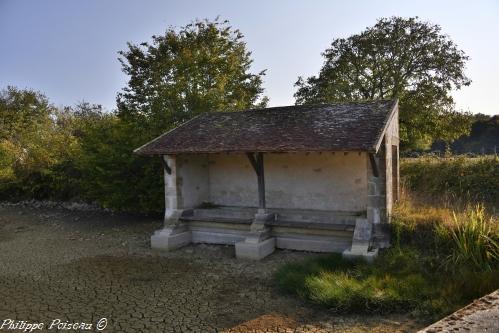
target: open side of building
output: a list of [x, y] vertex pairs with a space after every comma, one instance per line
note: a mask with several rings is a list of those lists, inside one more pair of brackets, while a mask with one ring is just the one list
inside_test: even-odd
[[378, 101], [310, 106], [292, 106], [233, 112], [216, 112], [203, 114], [168, 132], [134, 151], [143, 155], [160, 155], [163, 162], [165, 185], [165, 219], [164, 228], [155, 232], [150, 243], [154, 249], [172, 250], [190, 243], [235, 244], [237, 258], [261, 259], [279, 248], [323, 252], [341, 252], [348, 257], [362, 256], [369, 259], [376, 255], [378, 249], [389, 245], [388, 225], [393, 203], [397, 200], [399, 189], [399, 166], [398, 101]]

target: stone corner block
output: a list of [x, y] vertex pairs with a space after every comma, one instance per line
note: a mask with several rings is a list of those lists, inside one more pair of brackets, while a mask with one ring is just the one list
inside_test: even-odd
[[236, 258], [255, 260], [259, 260], [269, 255], [274, 252], [276, 243], [274, 238], [268, 238], [268, 239], [255, 243], [250, 243], [245, 241], [237, 242], [235, 245]]
[[378, 249], [373, 249], [375, 250], [367, 251], [359, 251], [347, 250], [343, 251], [342, 256], [344, 259], [351, 260], [358, 259], [362, 259], [369, 263], [373, 263], [374, 259], [378, 254]]
[[184, 231], [176, 233], [172, 233], [171, 230], [166, 229], [162, 229], [155, 232], [151, 237], [151, 248], [155, 250], [170, 251], [181, 247], [187, 245], [191, 243], [192, 236], [190, 231]]

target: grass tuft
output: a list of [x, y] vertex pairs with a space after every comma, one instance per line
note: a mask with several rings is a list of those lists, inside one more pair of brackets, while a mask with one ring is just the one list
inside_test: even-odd
[[465, 265], [470, 265], [476, 270], [484, 270], [491, 271], [499, 263], [499, 234], [497, 227], [492, 218], [487, 218], [485, 212], [483, 205], [477, 205], [476, 207], [468, 209], [464, 214], [453, 214], [453, 225], [448, 229], [453, 241], [454, 245], [452, 249], [452, 258], [454, 265], [458, 266]]

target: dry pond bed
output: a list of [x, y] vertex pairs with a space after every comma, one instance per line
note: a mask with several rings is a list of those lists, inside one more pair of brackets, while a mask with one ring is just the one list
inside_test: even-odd
[[64, 323], [92, 323], [94, 328], [99, 319], [107, 318], [107, 325], [103, 332], [413, 332], [424, 325], [405, 315], [375, 316], [353, 316], [338, 315], [325, 309], [312, 306], [278, 291], [271, 276], [282, 263], [299, 260], [316, 254], [286, 251], [279, 251], [259, 262], [235, 260], [233, 247], [198, 244], [168, 253], [153, 253], [149, 247], [149, 235], [162, 224], [158, 219], [92, 210], [73, 210], [56, 207], [32, 207], [24, 205], [0, 205], [0, 322], [7, 319], [45, 324], [45, 331], [55, 318]]

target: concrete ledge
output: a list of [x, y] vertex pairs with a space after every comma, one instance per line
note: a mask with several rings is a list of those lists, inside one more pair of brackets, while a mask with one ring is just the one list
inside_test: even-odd
[[274, 252], [275, 248], [275, 238], [269, 238], [263, 241], [254, 243], [250, 243], [245, 241], [235, 243], [235, 247], [236, 257], [238, 258], [255, 260], [259, 260], [269, 255]]
[[235, 233], [212, 231], [205, 231], [191, 230], [192, 238], [192, 242], [195, 243], [223, 244], [228, 244], [233, 245], [238, 242], [244, 241], [246, 233]]
[[294, 237], [276, 236], [276, 248], [287, 249], [304, 251], [319, 252], [336, 252], [340, 253], [347, 249], [349, 249], [351, 245], [351, 239], [347, 238], [339, 238], [341, 237], [333, 238], [304, 237], [302, 238]]
[[348, 250], [343, 251], [342, 256], [344, 258], [349, 260], [352, 259], [362, 259], [370, 263], [374, 262], [374, 258], [378, 255], [378, 249], [373, 249], [375, 250], [367, 251], [362, 251], [364, 252]]
[[155, 232], [151, 237], [151, 248], [157, 250], [170, 251], [181, 247], [187, 245], [191, 242], [192, 237], [190, 231], [184, 231], [177, 233], [172, 233], [172, 231], [163, 229]]
[[472, 303], [435, 323], [417, 332], [419, 333], [456, 332], [491, 332], [499, 332], [499, 289], [490, 294], [472, 302]]

